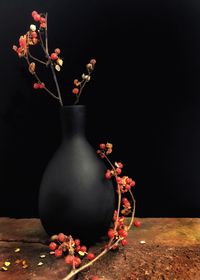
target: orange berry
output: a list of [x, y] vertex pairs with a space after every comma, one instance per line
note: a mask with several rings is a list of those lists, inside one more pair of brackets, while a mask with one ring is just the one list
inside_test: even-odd
[[79, 93], [79, 89], [77, 88], [73, 88], [72, 92], [74, 93], [72, 94], [78, 94]]

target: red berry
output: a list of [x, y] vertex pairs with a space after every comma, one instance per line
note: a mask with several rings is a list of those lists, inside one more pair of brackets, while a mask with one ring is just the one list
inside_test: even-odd
[[51, 242], [49, 245], [50, 250], [55, 250], [57, 248], [57, 244], [55, 242]]
[[105, 158], [105, 154], [103, 153], [101, 153], [100, 156], [102, 159]]
[[61, 249], [56, 249], [55, 252], [55, 256], [57, 257], [61, 257], [63, 252]]
[[95, 257], [96, 256], [92, 253], [88, 253], [87, 256], [88, 261], [89, 260], [93, 260]]
[[110, 170], [106, 170], [108, 171], [105, 173], [105, 178], [107, 179], [111, 179], [111, 175]]
[[120, 162], [117, 163], [117, 164], [119, 168], [123, 168], [123, 164]]
[[96, 276], [92, 276], [91, 279], [92, 280], [98, 280], [100, 279]]
[[44, 83], [40, 83], [39, 86], [40, 89], [42, 89], [46, 86], [45, 85]]
[[109, 229], [107, 234], [110, 239], [114, 237], [115, 235], [114, 230], [113, 229]]
[[76, 246], [79, 246], [80, 244], [80, 240], [79, 239], [75, 239], [74, 241]]
[[130, 184], [131, 187], [134, 187], [135, 185], [135, 181], [132, 180]]
[[34, 83], [33, 86], [34, 89], [38, 89], [39, 88], [39, 84], [38, 83]]
[[132, 180], [128, 177], [126, 179], [126, 183], [129, 184], [130, 184]]
[[59, 48], [56, 48], [54, 51], [55, 53], [59, 55], [60, 53], [61, 52]]
[[44, 22], [40, 24], [40, 28], [46, 28], [47, 24], [46, 26], [46, 22]]
[[72, 255], [68, 255], [65, 257], [65, 261], [67, 265], [68, 264], [72, 265], [73, 261], [73, 256]]
[[36, 22], [40, 21], [40, 15], [38, 13], [34, 15], [33, 18]]
[[80, 251], [85, 252], [87, 251], [87, 247], [85, 246], [81, 246], [80, 249]]
[[123, 183], [122, 182], [122, 178], [118, 176], [116, 178], [116, 182], [119, 184]]
[[78, 94], [79, 93], [79, 89], [77, 88], [73, 88], [72, 93], [74, 94]]
[[74, 82], [73, 82], [76, 87], [79, 82], [78, 79], [74, 79]]
[[99, 145], [100, 149], [104, 150], [106, 147], [106, 145], [102, 143], [102, 144]]
[[125, 229], [120, 229], [118, 232], [118, 234], [122, 237], [126, 238], [128, 235], [127, 231], [123, 230]]
[[121, 242], [122, 245], [125, 246], [128, 244], [127, 240], [126, 239], [122, 239]]
[[32, 17], [33, 17], [37, 14], [39, 13], [37, 11], [33, 11], [32, 13]]
[[33, 38], [37, 38], [37, 36], [38, 36], [36, 31], [32, 31], [34, 32], [31, 32], [31, 37]]
[[74, 263], [75, 267], [78, 267], [81, 263], [81, 259], [78, 257], [74, 257]]
[[134, 226], [136, 227], [140, 227], [141, 226], [141, 222], [139, 220], [135, 220], [137, 221], [134, 221]]
[[38, 40], [37, 38], [32, 38], [32, 42], [34, 45], [37, 44]]
[[75, 252], [79, 252], [81, 247], [80, 245], [77, 245], [75, 250], [77, 251]]
[[117, 174], [118, 175], [120, 175], [122, 171], [120, 168], [116, 168], [115, 171]]
[[52, 53], [50, 56], [51, 60], [57, 60], [58, 59], [58, 55], [56, 53]]
[[40, 23], [46, 23], [46, 19], [44, 17], [40, 17]]
[[122, 202], [124, 203], [128, 203], [128, 199], [124, 197], [123, 199], [122, 197]]
[[131, 189], [130, 185], [126, 184], [125, 188], [127, 191]]
[[64, 234], [63, 233], [59, 233], [58, 235], [58, 239], [60, 242], [64, 242], [66, 238]]

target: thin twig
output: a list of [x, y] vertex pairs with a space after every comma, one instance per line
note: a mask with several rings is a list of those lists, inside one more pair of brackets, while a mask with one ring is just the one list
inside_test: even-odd
[[51, 61], [50, 65], [53, 77], [56, 87], [58, 95], [58, 98], [61, 106], [63, 106], [63, 104], [60, 90], [59, 86], [55, 72], [53, 63]]
[[48, 13], [46, 13], [45, 16], [46, 27], [45, 30], [45, 46], [46, 54], [49, 55], [48, 42], [48, 24], [47, 23]]
[[47, 63], [37, 58], [30, 53], [30, 51], [28, 51], [28, 53], [29, 57], [38, 62], [42, 64], [47, 65]]
[[46, 56], [46, 58], [50, 59], [49, 58], [47, 51], [46, 53], [46, 48], [45, 48], [42, 36], [40, 30], [38, 30], [40, 41], [41, 46]]
[[[54, 98], [58, 100], [59, 100], [59, 97], [58, 97], [51, 92], [45, 85], [43, 89], [47, 92]], [[33, 72], [33, 76], [35, 77], [38, 82], [38, 83], [42, 83], [36, 72]], [[29, 66], [30, 66], [30, 62], [28, 56], [25, 56], [25, 58]]]

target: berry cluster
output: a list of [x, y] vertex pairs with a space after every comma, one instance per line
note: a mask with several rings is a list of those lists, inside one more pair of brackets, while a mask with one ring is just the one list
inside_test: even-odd
[[67, 236], [62, 233], [57, 234], [59, 235], [55, 235], [51, 236], [51, 242], [49, 245], [49, 249], [53, 252], [56, 257], [60, 257], [64, 255], [66, 264], [70, 265], [74, 268], [75, 268], [79, 267], [82, 261], [83, 257], [85, 257], [86, 256], [89, 261], [93, 260], [96, 256], [91, 252], [87, 252], [87, 247], [81, 244], [79, 239], [74, 240], [71, 236]]
[[46, 19], [45, 15], [41, 14], [40, 15], [37, 11], [33, 11], [32, 14], [32, 16], [35, 21], [40, 23], [40, 28], [46, 28], [47, 26]]
[[75, 104], [78, 103], [79, 99], [83, 89], [87, 82], [89, 82], [91, 78], [91, 73], [93, 72], [96, 62], [96, 60], [95, 59], [91, 59], [89, 63], [87, 64], [86, 65], [87, 74], [83, 73], [80, 81], [77, 79], [74, 80], [74, 86], [75, 86], [72, 90], [72, 92], [75, 96], [76, 94], [76, 99]]
[[62, 64], [63, 66], [63, 59], [59, 57], [59, 55], [61, 51], [59, 48], [56, 48], [53, 53], [52, 52], [49, 58], [50, 59], [55, 63], [55, 69], [58, 71], [62, 70], [61, 69]]
[[[115, 166], [111, 165], [112, 169], [107, 169], [105, 176], [106, 179], [110, 179], [113, 177], [115, 177], [117, 183], [120, 188], [121, 193], [126, 193], [124, 192], [130, 191], [131, 188], [135, 186], [135, 181], [131, 178], [127, 176], [120, 177], [119, 175], [122, 173], [123, 164], [120, 162], [115, 162], [114, 164]], [[104, 158], [111, 153], [112, 153], [112, 147], [113, 147], [111, 143], [107, 143], [105, 144], [103, 143], [99, 145], [99, 148], [101, 149], [97, 150], [97, 152], [101, 158]]]
[[34, 83], [33, 86], [34, 89], [44, 89], [45, 85], [46, 84], [39, 82], [41, 83]]
[[126, 219], [124, 216], [118, 217], [117, 216], [117, 211], [115, 210], [113, 218], [114, 224], [114, 228], [111, 228], [109, 229], [107, 234], [110, 240], [112, 240], [112, 244], [113, 242], [114, 244], [112, 247], [112, 249], [116, 249], [118, 246], [119, 245], [119, 241], [121, 241], [121, 245], [124, 246], [128, 243], [126, 239], [128, 235], [128, 228], [125, 224]]
[[[99, 148], [101, 148], [97, 150], [97, 154], [99, 154], [102, 159], [106, 157], [104, 156], [111, 154], [112, 152], [113, 146], [112, 144], [107, 142], [106, 144], [102, 143], [99, 145]], [[108, 178], [109, 179], [112, 177]]]

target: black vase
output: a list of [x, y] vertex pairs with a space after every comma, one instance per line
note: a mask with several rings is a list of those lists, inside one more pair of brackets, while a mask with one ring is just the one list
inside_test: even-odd
[[61, 108], [61, 120], [63, 136], [62, 143], [48, 164], [42, 178], [39, 195], [39, 215], [43, 226], [49, 236], [62, 232], [67, 235], [71, 235], [75, 238], [78, 238], [86, 244], [91, 244], [99, 240], [106, 232], [111, 223], [115, 206], [115, 194], [112, 182], [104, 178], [106, 167], [105, 163], [97, 156], [96, 152], [88, 141], [85, 132], [85, 121], [86, 117], [85, 106], [81, 105], [74, 105], [70, 106], [65, 106]]

